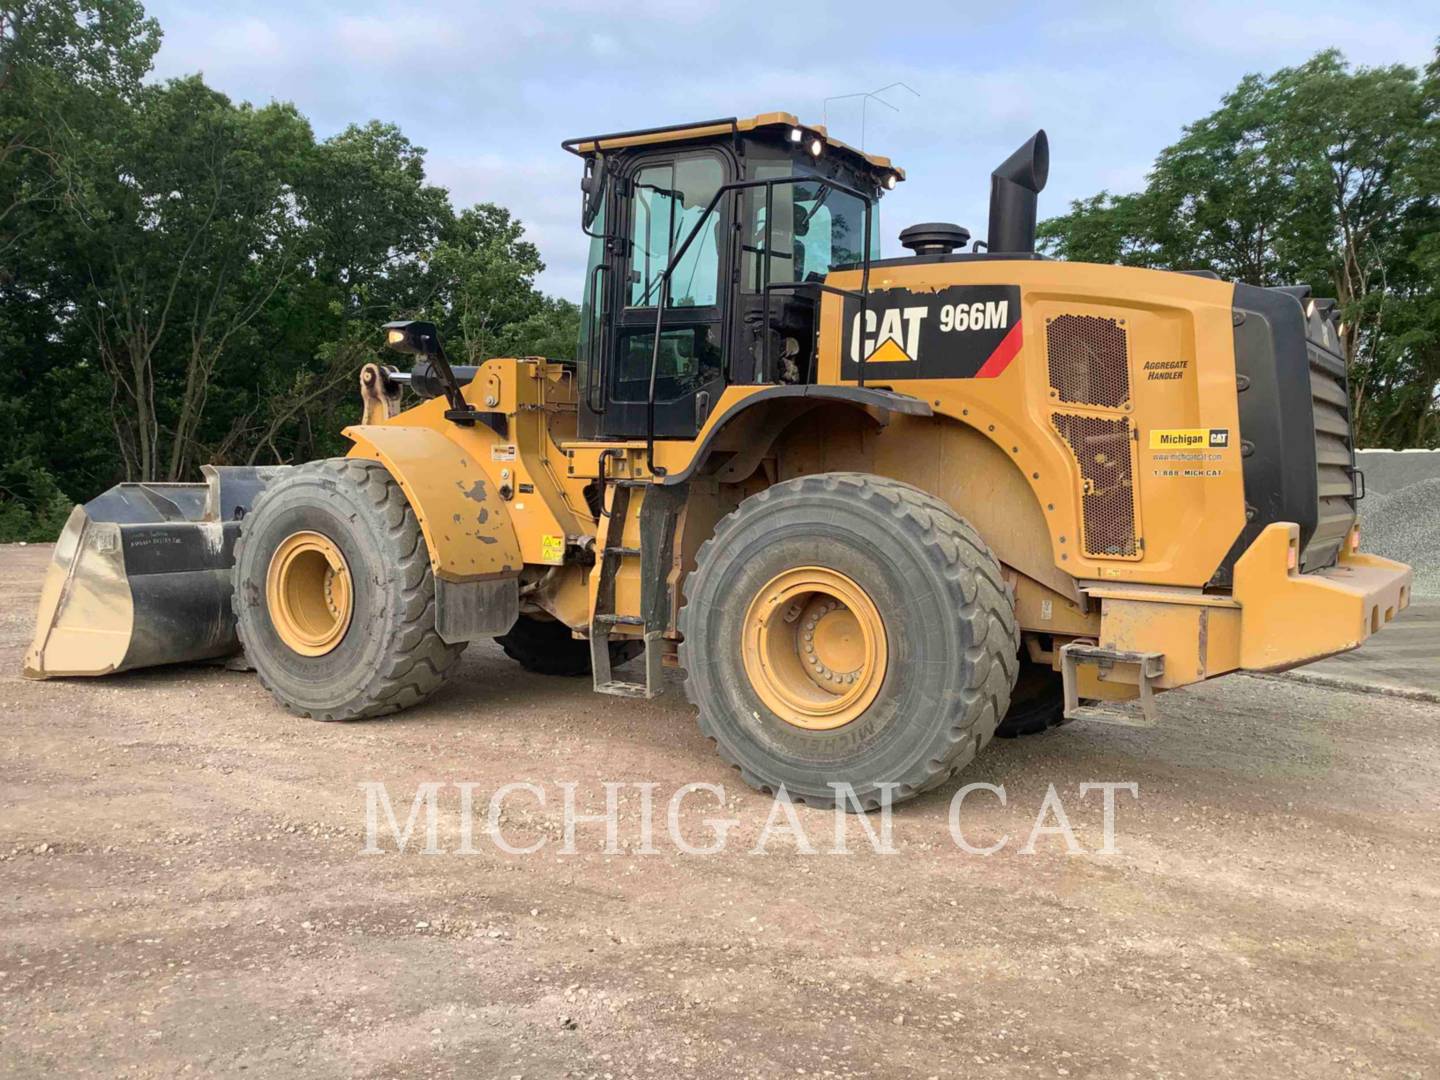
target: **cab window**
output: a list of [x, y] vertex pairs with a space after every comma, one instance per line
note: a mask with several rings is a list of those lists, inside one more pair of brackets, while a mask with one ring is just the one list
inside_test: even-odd
[[721, 215], [718, 210], [701, 223], [709, 203], [724, 182], [724, 168], [719, 158], [702, 154], [650, 165], [639, 170], [635, 176], [631, 220], [632, 262], [627, 298], [628, 307], [655, 307], [661, 291], [661, 278], [673, 254], [699, 222], [701, 228], [671, 275], [667, 308], [712, 307], [718, 304]]
[[[762, 188], [747, 194], [742, 285], [747, 291], [758, 292], [768, 283], [819, 283], [834, 269], [861, 264], [865, 255], [865, 204], [861, 200], [816, 180], [774, 186], [768, 209]], [[871, 258], [879, 258], [878, 225], [871, 217]], [[767, 211], [771, 216], [768, 244], [766, 238]]]

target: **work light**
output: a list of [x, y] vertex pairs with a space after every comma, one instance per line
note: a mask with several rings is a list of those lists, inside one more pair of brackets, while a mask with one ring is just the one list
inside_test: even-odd
[[398, 321], [385, 324], [387, 347], [398, 352], [414, 355], [432, 355], [437, 351], [438, 331], [433, 323], [421, 321]]

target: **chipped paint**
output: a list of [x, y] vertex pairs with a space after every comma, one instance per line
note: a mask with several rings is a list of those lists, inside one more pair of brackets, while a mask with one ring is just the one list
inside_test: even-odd
[[212, 554], [220, 554], [224, 547], [224, 527], [222, 522], [198, 522], [197, 526], [206, 548]]
[[458, 480], [453, 469], [436, 467], [436, 463], [453, 459], [457, 444], [443, 434], [428, 428], [392, 423], [384, 426], [346, 429], [356, 444], [353, 456], [378, 460], [398, 480], [422, 528], [436, 576], [449, 581], [481, 580], [513, 575], [523, 564], [519, 543], [506, 506], [491, 493], [488, 478], [471, 479], [483, 473], [475, 459], [466, 457], [465, 477]]

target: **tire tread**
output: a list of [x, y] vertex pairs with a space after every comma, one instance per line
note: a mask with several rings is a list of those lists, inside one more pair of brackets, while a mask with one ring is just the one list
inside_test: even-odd
[[[950, 719], [939, 739], [924, 747], [903, 775], [894, 778], [896, 801], [932, 789], [960, 771], [989, 743], [1008, 708], [1010, 693], [1018, 674], [1020, 638], [1012, 594], [1004, 580], [998, 561], [975, 529], [942, 500], [907, 483], [865, 473], [835, 472], [807, 475], [779, 483], [747, 499], [718, 523], [713, 535], [700, 546], [689, 582], [698, 581], [714, 552], [725, 545], [729, 536], [778, 498], [802, 497], [811, 493], [842, 493], [858, 501], [880, 507], [931, 550], [952, 597], [956, 620], [969, 623], [968, 678], [954, 701], [944, 703]], [[699, 696], [687, 657], [693, 642], [688, 581], [685, 606], [680, 611], [681, 644], [678, 651], [687, 699], [699, 709], [699, 726], [721, 755], [754, 788], [773, 793], [774, 783], [741, 764], [727, 749]], [[807, 796], [805, 802], [826, 807], [834, 802]], [[880, 803], [866, 799], [865, 809], [873, 809]]]
[[[394, 713], [424, 700], [437, 690], [455, 667], [466, 644], [447, 644], [435, 628], [435, 589], [428, 549], [418, 522], [400, 486], [381, 463], [361, 459], [339, 458], [318, 460], [298, 467], [292, 476], [317, 475], [350, 486], [368, 500], [385, 526], [386, 541], [396, 562], [392, 563], [401, 582], [400, 626], [382, 653], [378, 678], [367, 684], [364, 698], [343, 711], [318, 711], [297, 706], [256, 667], [261, 683], [284, 708], [300, 716], [327, 721], [371, 718]], [[236, 544], [235, 561], [239, 566], [247, 538], [243, 524]], [[248, 649], [243, 618], [236, 621], [242, 647]], [[236, 574], [234, 609], [241, 612], [240, 581]], [[271, 492], [258, 497], [250, 515], [260, 512]]]

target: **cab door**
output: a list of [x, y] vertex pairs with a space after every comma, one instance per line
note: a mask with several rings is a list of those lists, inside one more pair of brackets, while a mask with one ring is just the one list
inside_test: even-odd
[[716, 193], [733, 175], [732, 159], [718, 149], [660, 151], [635, 158], [617, 186], [622, 198], [618, 231], [624, 242], [618, 270], [609, 286], [613, 325], [604, 377], [606, 398], [598, 425], [602, 437], [639, 438], [647, 432], [647, 405], [658, 308], [666, 266], [698, 224], [698, 231], [671, 274], [661, 321], [655, 395], [655, 434], [659, 437], [693, 437], [725, 385], [725, 321], [732, 276], [730, 197], [722, 198], [713, 213], [704, 213]]

